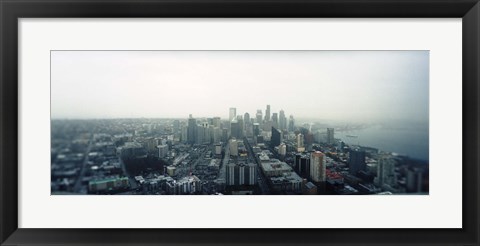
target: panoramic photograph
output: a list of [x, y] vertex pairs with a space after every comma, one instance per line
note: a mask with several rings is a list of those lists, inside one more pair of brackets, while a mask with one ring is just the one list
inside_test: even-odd
[[318, 50], [274, 51], [59, 51], [50, 52], [51, 87], [51, 195], [429, 195], [429, 51], [322, 51]]

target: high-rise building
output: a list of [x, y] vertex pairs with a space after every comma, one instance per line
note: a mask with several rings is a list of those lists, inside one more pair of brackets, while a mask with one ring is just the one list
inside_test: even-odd
[[281, 143], [279, 146], [279, 155], [284, 156], [285, 156], [287, 152], [287, 148], [285, 143]]
[[297, 136], [296, 140], [297, 144], [297, 150], [298, 152], [302, 152], [305, 151], [304, 139], [304, 135], [301, 133], [300, 132]]
[[213, 125], [216, 127], [221, 127], [221, 118], [219, 117], [214, 117], [212, 121], [213, 121]]
[[315, 182], [325, 182], [326, 180], [326, 170], [325, 157], [323, 153], [319, 151], [318, 151], [311, 153], [310, 166], [310, 171], [311, 179]]
[[268, 105], [266, 106], [265, 121], [270, 121], [270, 105]]
[[260, 125], [262, 124], [262, 120], [263, 116], [262, 117], [262, 112], [259, 108], [259, 110], [257, 110], [256, 115], [256, 122]]
[[423, 174], [421, 169], [419, 168], [408, 168], [406, 178], [406, 191], [409, 192], [422, 192], [423, 180]]
[[220, 143], [220, 142], [222, 139], [221, 133], [221, 129], [218, 127], [214, 127], [213, 130], [213, 143], [216, 144]]
[[253, 126], [253, 132], [254, 136], [256, 136], [260, 135], [260, 128], [259, 123], [254, 123]]
[[238, 156], [238, 143], [236, 139], [235, 138], [231, 138], [233, 139], [230, 139], [229, 145], [230, 149], [230, 155], [233, 156]]
[[193, 144], [196, 142], [197, 132], [196, 134], [197, 128], [196, 119], [192, 117], [192, 115], [191, 114], [188, 120], [187, 139], [187, 141], [188, 143]]
[[274, 125], [271, 123], [274, 123], [270, 120], [271, 121], [267, 121], [263, 122], [263, 126], [262, 129], [267, 132], [268, 131], [270, 131], [272, 126]]
[[360, 171], [365, 171], [366, 169], [365, 156], [365, 151], [360, 149], [354, 149], [349, 152], [349, 170], [350, 174], [355, 175]]
[[205, 130], [203, 126], [201, 125], [197, 125], [196, 128], [197, 130], [196, 131], [197, 135], [196, 133], [195, 143], [198, 144], [203, 144], [204, 142]]
[[273, 148], [280, 145], [281, 141], [282, 141], [281, 136], [281, 132], [277, 129], [274, 127], [272, 127], [271, 130], [271, 135], [272, 133], [271, 140], [271, 147]]
[[184, 125], [182, 125], [181, 128], [181, 141], [185, 143], [186, 142], [188, 142], [188, 137], [187, 139], [188, 131], [188, 127]]
[[290, 115], [288, 125], [288, 131], [293, 132], [295, 129], [295, 123], [293, 115]]
[[251, 163], [245, 164], [241, 163], [241, 164], [230, 163], [226, 165], [226, 185], [230, 186], [237, 185], [255, 185], [256, 183], [256, 171], [257, 169], [255, 164]]
[[396, 181], [395, 170], [395, 163], [394, 159], [386, 157], [383, 157], [379, 159], [377, 167], [377, 177], [376, 179], [378, 186], [382, 187], [384, 185], [388, 185], [393, 188], [396, 184], [397, 180]]
[[231, 134], [230, 132], [231, 137], [240, 139], [241, 138], [240, 133], [240, 129], [241, 131], [240, 127], [239, 122], [235, 119], [231, 121], [230, 124]]
[[229, 109], [229, 120], [230, 122], [234, 119], [236, 118], [236, 108], [233, 108], [233, 107]]
[[223, 142], [227, 142], [229, 137], [228, 132], [228, 128], [222, 128], [222, 140]]
[[180, 130], [180, 121], [178, 120], [174, 120], [173, 123], [173, 133], [178, 133]]
[[305, 134], [304, 137], [304, 143], [307, 147], [311, 147], [311, 145], [312, 145], [314, 141], [314, 137], [313, 133], [309, 132]]
[[159, 145], [157, 146], [158, 150], [158, 156], [159, 158], [163, 158], [167, 156], [168, 152], [168, 145]]
[[330, 144], [334, 144], [334, 128], [327, 128], [327, 143]]
[[280, 110], [279, 117], [279, 129], [283, 131], [283, 130], [287, 130], [287, 120], [285, 116], [285, 112], [282, 110]]
[[242, 139], [244, 135], [244, 121], [242, 116], [240, 115], [237, 116], [238, 128], [238, 137], [236, 138]]
[[244, 115], [244, 119], [245, 129], [247, 128], [245, 127], [251, 123], [250, 120], [250, 116], [248, 112], [247, 111]]
[[272, 116], [272, 126], [278, 128], [279, 128], [278, 115], [277, 113], [273, 113]]
[[296, 154], [295, 158], [294, 169], [302, 178], [308, 178], [311, 176], [310, 173], [310, 162], [311, 156], [310, 156], [306, 154]]

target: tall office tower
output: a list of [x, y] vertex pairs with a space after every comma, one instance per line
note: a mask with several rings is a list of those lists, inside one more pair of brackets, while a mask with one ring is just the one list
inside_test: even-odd
[[230, 155], [233, 156], [238, 156], [238, 143], [236, 139], [235, 138], [231, 138], [233, 139], [230, 139], [229, 144]]
[[275, 128], [279, 128], [278, 119], [278, 115], [277, 113], [273, 113], [272, 116], [272, 126], [277, 127]]
[[213, 125], [216, 127], [221, 127], [221, 121], [220, 117], [214, 117], [213, 120]]
[[197, 144], [203, 144], [204, 142], [205, 129], [204, 128], [202, 125], [197, 125], [196, 137], [195, 142]]
[[250, 123], [250, 115], [247, 111], [244, 115], [245, 124], [246, 123]]
[[271, 121], [267, 121], [263, 122], [262, 130], [263, 129], [265, 131], [270, 131], [272, 126], [273, 126], [273, 122], [270, 120]]
[[220, 143], [221, 139], [222, 139], [221, 136], [221, 129], [218, 127], [213, 127], [213, 143], [216, 144]]
[[288, 125], [288, 131], [293, 132], [295, 129], [295, 123], [293, 115], [290, 115]]
[[229, 137], [228, 132], [228, 128], [222, 128], [222, 141], [226, 143], [227, 142]]
[[244, 134], [244, 124], [243, 117], [240, 115], [237, 116], [238, 128], [238, 138], [241, 139], [243, 138]]
[[247, 111], [244, 115], [244, 119], [245, 129], [247, 125], [251, 123], [250, 120], [250, 116], [248, 112]]
[[226, 165], [226, 185], [230, 186], [237, 185], [255, 185], [256, 183], [256, 169], [257, 171], [256, 165], [252, 163], [244, 164], [237, 164], [231, 163]]
[[254, 136], [256, 136], [260, 135], [260, 128], [259, 123], [254, 123], [253, 126], [253, 132]]
[[232, 120], [236, 118], [236, 108], [230, 108], [229, 111], [229, 121], [231, 122]]
[[240, 137], [239, 133], [240, 129], [238, 121], [235, 119], [233, 119], [230, 123], [230, 130], [231, 128], [230, 136], [233, 138], [240, 138], [239, 135]]
[[211, 137], [212, 139], [211, 135], [210, 126], [208, 123], [205, 122], [202, 124], [204, 136], [203, 137], [203, 143], [210, 143], [211, 141]]
[[269, 121], [270, 119], [270, 105], [267, 105], [266, 108], [265, 121]]
[[270, 147], [273, 148], [280, 145], [281, 141], [282, 141], [281, 136], [281, 132], [277, 129], [274, 127], [272, 127], [271, 130], [271, 134], [272, 134], [270, 143]]
[[305, 134], [304, 137], [304, 144], [307, 145], [305, 146], [312, 145], [314, 141], [314, 137], [313, 133], [309, 132]]
[[323, 153], [319, 151], [318, 151], [311, 153], [310, 164], [310, 171], [311, 179], [316, 182], [325, 182], [326, 180], [326, 170], [325, 157]]
[[178, 120], [174, 120], [173, 123], [173, 131], [174, 133], [178, 133], [180, 130], [180, 121]]
[[181, 141], [184, 143], [188, 142], [188, 137], [187, 139], [188, 131], [188, 127], [184, 125], [182, 125], [181, 130]]
[[191, 113], [190, 116], [188, 120], [187, 138], [187, 142], [191, 144], [194, 144], [196, 141], [196, 135], [197, 128], [196, 119], [192, 117]]
[[282, 110], [280, 110], [279, 117], [279, 126], [280, 130], [287, 130], [287, 120], [285, 116], [285, 112]]
[[406, 178], [406, 191], [409, 192], [422, 192], [423, 180], [423, 173], [421, 169], [419, 168], [408, 168]]
[[298, 152], [302, 152], [305, 151], [304, 140], [304, 135], [300, 133], [297, 136], [296, 143], [297, 141], [297, 150]]
[[281, 143], [279, 146], [279, 155], [284, 156], [285, 156], [287, 152], [287, 148], [285, 143]]
[[397, 179], [396, 181], [395, 170], [395, 161], [391, 158], [386, 157], [382, 157], [381, 159], [380, 157], [377, 167], [377, 176], [376, 180], [379, 187], [381, 187], [384, 185], [388, 185], [392, 187], [396, 185]]
[[302, 178], [309, 178], [310, 176], [310, 156], [309, 156], [306, 154], [296, 154], [295, 158], [294, 169]]
[[334, 128], [327, 128], [327, 143], [330, 144], [334, 144]]
[[349, 168], [350, 174], [355, 175], [360, 171], [365, 171], [366, 169], [365, 156], [365, 150], [355, 149], [349, 152]]
[[261, 110], [257, 110], [256, 115], [256, 121], [260, 126], [262, 123], [262, 112]]

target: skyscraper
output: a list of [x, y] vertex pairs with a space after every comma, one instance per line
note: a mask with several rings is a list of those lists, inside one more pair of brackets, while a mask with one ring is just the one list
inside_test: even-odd
[[250, 116], [248, 112], [247, 111], [244, 115], [244, 128], [245, 136], [250, 137], [254, 136], [253, 135], [253, 126], [251, 121]]
[[237, 116], [238, 127], [237, 138], [242, 139], [244, 135], [244, 121], [242, 116], [240, 115]]
[[229, 143], [230, 153], [231, 156], [238, 156], [238, 143], [236, 139], [235, 138], [231, 138], [233, 139], [230, 139]]
[[365, 150], [355, 149], [349, 152], [349, 168], [350, 174], [355, 175], [360, 171], [365, 171], [366, 169], [365, 156]]
[[252, 123], [250, 121], [250, 116], [248, 112], [247, 111], [244, 115], [244, 121], [245, 125]]
[[306, 154], [296, 154], [295, 159], [294, 168], [297, 173], [303, 178], [308, 178], [311, 176], [310, 173], [310, 166], [311, 156], [310, 156]]
[[406, 182], [406, 191], [409, 192], [422, 192], [423, 182], [423, 171], [419, 168], [411, 168], [411, 167], [407, 169]]
[[236, 138], [240, 138], [238, 139], [242, 138], [240, 136], [240, 129], [239, 122], [235, 119], [233, 119], [230, 123], [231, 134], [230, 132], [231, 137]]
[[214, 117], [213, 120], [213, 125], [216, 127], [221, 127], [221, 121], [220, 117]]
[[278, 119], [278, 115], [277, 113], [273, 113], [272, 116], [272, 126], [277, 127], [275, 128], [279, 128]]
[[195, 143], [198, 144], [202, 144], [204, 143], [205, 129], [203, 126], [204, 125], [197, 125], [196, 127], [197, 131], [196, 129], [196, 134]]
[[326, 180], [326, 170], [325, 157], [323, 153], [319, 151], [318, 151], [311, 153], [310, 166], [310, 171], [311, 179], [316, 182], [325, 182]]
[[290, 115], [288, 125], [288, 131], [293, 132], [295, 130], [295, 126], [294, 119], [293, 115]]
[[334, 142], [334, 128], [327, 128], [327, 143], [329, 144], [333, 144]]
[[304, 135], [301, 133], [300, 132], [297, 136], [296, 143], [297, 141], [297, 150], [298, 152], [302, 152], [305, 151], [304, 140]]
[[285, 112], [282, 110], [280, 110], [279, 117], [279, 129], [283, 131], [283, 130], [287, 130], [287, 120], [285, 116]]
[[263, 119], [262, 115], [262, 111], [259, 109], [258, 111], [257, 109], [256, 116], [256, 121], [260, 126], [262, 123], [262, 117]]
[[253, 126], [253, 132], [254, 136], [256, 136], [260, 135], [260, 130], [259, 123], [254, 123]]
[[192, 144], [196, 142], [196, 135], [197, 128], [196, 119], [192, 117], [191, 113], [188, 120], [187, 135], [187, 142], [191, 144]]
[[232, 163], [230, 163], [226, 165], [226, 185], [232, 186], [235, 185], [255, 185], [256, 183], [256, 171], [257, 169], [255, 164], [251, 163], [246, 164], [242, 163], [238, 164]]
[[267, 105], [266, 108], [265, 120], [268, 121], [270, 120], [270, 105]]
[[271, 147], [273, 148], [279, 145], [280, 145], [281, 141], [282, 141], [281, 136], [281, 132], [277, 129], [274, 127], [272, 127], [271, 130], [271, 135], [272, 133], [271, 140]]
[[229, 109], [229, 120], [230, 122], [234, 119], [236, 118], [236, 108], [233, 108], [233, 107]]
[[396, 185], [395, 166], [395, 162], [392, 158], [384, 157], [383, 157], [379, 159], [379, 160], [377, 168], [377, 179], [376, 179], [378, 186], [382, 187], [384, 184], [388, 185], [392, 187]]

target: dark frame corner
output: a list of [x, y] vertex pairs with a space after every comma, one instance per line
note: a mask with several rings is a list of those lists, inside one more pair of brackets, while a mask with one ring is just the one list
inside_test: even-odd
[[[280, 245], [313, 244], [321, 245], [479, 245], [479, 210], [480, 204], [478, 142], [480, 136], [479, 127], [480, 9], [479, 0], [412, 0], [408, 1], [396, 0], [231, 0], [224, 1], [212, 0], [146, 0], [137, 2], [133, 0], [120, 0], [116, 1], [104, 0], [0, 0], [0, 52], [1, 56], [0, 65], [0, 113], [1, 117], [0, 138], [0, 245], [87, 244], [127, 244], [132, 245], [151, 244], [174, 245], [178, 244], [257, 245], [263, 244]], [[462, 18], [463, 52], [463, 83], [462, 87], [463, 99], [463, 229], [220, 229], [46, 229], [19, 229], [17, 221], [18, 217], [17, 153], [18, 135], [18, 83], [17, 78], [18, 32], [17, 19], [24, 17], [105, 17], [109, 18], [128, 17], [321, 17], [383, 17]]]

